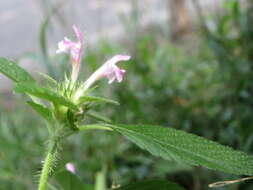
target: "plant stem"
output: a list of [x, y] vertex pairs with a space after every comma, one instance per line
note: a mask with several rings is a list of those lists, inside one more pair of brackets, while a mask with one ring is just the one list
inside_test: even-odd
[[49, 147], [48, 152], [45, 159], [39, 182], [38, 190], [46, 190], [47, 183], [48, 177], [52, 168], [55, 157], [55, 156], [57, 149], [57, 142], [56, 140], [49, 143]]

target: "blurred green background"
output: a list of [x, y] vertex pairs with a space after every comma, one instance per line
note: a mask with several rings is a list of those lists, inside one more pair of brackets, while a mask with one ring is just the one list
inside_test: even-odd
[[[155, 124], [172, 127], [194, 133], [251, 154], [253, 150], [253, 83], [253, 2], [249, 0], [225, 0], [213, 10], [206, 11], [198, 0], [191, 0], [191, 7], [186, 0], [169, 0], [166, 4], [169, 19], [161, 23], [153, 22], [143, 25], [141, 6], [143, 2], [132, 0], [128, 14], [117, 14], [125, 34], [114, 40], [110, 40], [105, 36], [99, 37], [91, 46], [88, 35], [85, 39], [86, 48], [82, 62], [82, 69], [79, 79], [84, 80], [100, 65], [114, 54], [121, 53], [131, 54], [132, 58], [130, 62], [121, 63], [122, 67], [127, 70], [124, 81], [118, 84], [108, 85], [106, 81], [100, 81], [96, 93], [120, 101], [121, 106], [100, 106], [96, 109], [117, 123], [136, 123]], [[173, 181], [190, 190], [208, 190], [208, 184], [216, 181], [236, 179], [240, 177], [209, 170], [199, 167], [192, 167], [171, 161], [165, 161], [151, 155], [132, 144], [118, 134], [98, 131], [90, 131], [70, 137], [63, 145], [60, 153], [57, 170], [62, 170], [67, 162], [74, 162], [78, 177], [87, 184], [94, 184], [97, 173], [102, 171], [108, 186], [131, 183], [142, 179], [161, 178]], [[0, 190], [17, 189], [22, 190], [35, 189], [38, 179], [37, 175], [40, 170], [47, 135], [43, 121], [26, 105], [24, 97], [13, 93], [9, 90], [1, 90], [0, 135]], [[28, 60], [32, 64], [38, 64], [41, 69], [59, 80], [63, 79], [64, 75], [69, 69], [68, 57], [53, 54], [56, 46], [52, 48], [48, 42], [52, 31], [57, 30], [55, 22], [61, 23], [61, 27], [69, 31], [66, 17], [60, 9], [68, 7], [62, 1], [55, 4], [46, 4], [43, 18], [38, 31], [38, 50], [28, 51], [12, 58], [21, 63]], [[253, 189], [253, 185], [251, 181], [216, 189], [247, 190]], [[159, 18], [159, 6], [156, 11]], [[50, 182], [55, 183], [53, 177]], [[56, 38], [61, 39], [63, 35]]]

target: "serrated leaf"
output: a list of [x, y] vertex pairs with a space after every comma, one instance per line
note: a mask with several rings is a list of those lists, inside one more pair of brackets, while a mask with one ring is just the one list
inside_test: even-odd
[[36, 103], [32, 101], [29, 101], [27, 102], [33, 109], [34, 110], [45, 119], [50, 122], [51, 122], [53, 118], [52, 115], [51, 111], [47, 108], [42, 105]]
[[68, 107], [72, 109], [77, 110], [77, 106], [63, 96], [52, 90], [42, 87], [39, 86], [34, 83], [17, 83], [15, 87], [15, 91], [21, 93], [25, 93], [39, 98], [53, 102], [53, 103], [62, 105]]
[[113, 104], [119, 105], [120, 104], [116, 101], [109, 99], [101, 97], [91, 96], [82, 96], [81, 98], [80, 96], [79, 103], [81, 104], [87, 102], [101, 102]]
[[63, 171], [56, 173], [55, 176], [54, 176], [56, 180], [62, 188], [64, 190], [93, 190], [93, 189], [92, 185], [85, 184], [81, 182], [79, 178], [75, 175], [67, 171]]
[[12, 80], [12, 81], [17, 82], [35, 82], [35, 81], [29, 73], [25, 70], [19, 66], [14, 62], [2, 57], [0, 57], [0, 72]]
[[155, 190], [153, 189], [162, 190], [184, 190], [183, 188], [176, 184], [165, 180], [160, 180], [156, 179], [158, 180], [148, 180], [139, 182], [132, 184], [127, 185], [117, 188], [112, 189], [114, 190]]
[[222, 171], [228, 173], [240, 175], [253, 175], [253, 157], [246, 154], [246, 153], [234, 150], [231, 148], [206, 139], [202, 137], [182, 131], [170, 128], [166, 128], [158, 126], [144, 125], [104, 125], [108, 127], [108, 126], [124, 135], [129, 139], [142, 148], [147, 150], [154, 155], [159, 156], [165, 159], [170, 159], [172, 158], [179, 161], [193, 165], [200, 165], [205, 167], [211, 169]]

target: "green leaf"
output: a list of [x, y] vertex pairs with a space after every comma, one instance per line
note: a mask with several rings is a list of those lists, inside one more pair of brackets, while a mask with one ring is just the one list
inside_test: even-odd
[[16, 63], [6, 59], [7, 58], [0, 57], [0, 72], [15, 82], [33, 82], [35, 81], [29, 73], [19, 66]]
[[101, 102], [113, 104], [119, 105], [120, 104], [116, 101], [109, 99], [101, 97], [91, 96], [82, 96], [81, 98], [80, 96], [79, 103], [81, 104], [87, 102]]
[[211, 169], [222, 171], [228, 173], [242, 175], [253, 175], [253, 157], [246, 154], [242, 152], [234, 150], [231, 148], [206, 139], [202, 137], [182, 131], [170, 128], [166, 128], [158, 126], [144, 125], [103, 125], [110, 127], [115, 130], [119, 132], [128, 138], [136, 144], [142, 148], [147, 150], [154, 155], [159, 156], [165, 159], [169, 159], [173, 158], [175, 160], [194, 165], [200, 165], [205, 167]]
[[67, 171], [63, 171], [56, 173], [55, 176], [54, 176], [56, 180], [63, 189], [64, 190], [93, 190], [93, 189], [92, 185], [85, 184], [81, 182], [79, 178], [75, 175]]
[[86, 114], [91, 117], [98, 120], [108, 123], [109, 123], [113, 122], [108, 118], [94, 111], [88, 111]]
[[57, 81], [48, 75], [44, 73], [38, 72], [38, 74], [42, 76], [47, 82], [55, 86], [57, 85]]
[[40, 104], [38, 104], [32, 101], [29, 101], [27, 102], [33, 109], [34, 110], [45, 119], [50, 122], [51, 122], [53, 118], [52, 115], [51, 111], [47, 108]]
[[75, 105], [70, 101], [63, 96], [49, 89], [42, 87], [39, 86], [34, 83], [17, 83], [15, 87], [15, 91], [19, 93], [25, 93], [39, 98], [53, 102], [53, 103], [62, 105], [70, 108], [76, 110], [78, 109], [76, 105]]
[[184, 190], [183, 188], [174, 183], [164, 180], [160, 180], [156, 179], [158, 180], [148, 180], [139, 182], [132, 184], [127, 185], [117, 188], [112, 189], [114, 190], [155, 190], [153, 189], [162, 190]]

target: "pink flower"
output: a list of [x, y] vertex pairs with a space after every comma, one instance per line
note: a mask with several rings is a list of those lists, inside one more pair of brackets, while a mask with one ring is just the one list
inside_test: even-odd
[[108, 82], [109, 84], [116, 80], [120, 83], [123, 79], [123, 75], [124, 77], [125, 70], [119, 68], [116, 64], [117, 62], [122, 61], [128, 61], [130, 58], [130, 56], [124, 55], [116, 55], [113, 57], [105, 63], [92, 74], [87, 80], [84, 84], [84, 91], [90, 87], [94, 82], [100, 79], [105, 77], [108, 78], [109, 81]]
[[58, 44], [58, 50], [56, 51], [57, 55], [59, 53], [70, 53], [72, 66], [72, 76], [71, 74], [72, 81], [74, 81], [75, 82], [78, 76], [78, 75], [80, 68], [81, 54], [82, 56], [83, 39], [82, 34], [79, 28], [78, 28], [74, 25], [73, 24], [73, 28], [76, 38], [77, 38], [77, 42], [73, 42], [66, 37], [64, 37], [64, 40], [60, 41]]
[[67, 170], [72, 173], [75, 174], [75, 168], [73, 163], [69, 162], [65, 165], [66, 170]]

